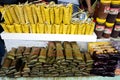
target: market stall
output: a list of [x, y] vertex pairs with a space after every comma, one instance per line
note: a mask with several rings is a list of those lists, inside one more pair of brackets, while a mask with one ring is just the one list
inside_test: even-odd
[[[1, 36], [5, 43], [7, 53], [3, 61], [2, 68], [1, 66], [0, 73], [1, 79], [32, 79], [45, 79], [74, 79], [78, 80], [81, 79], [85, 80], [104, 79], [118, 80], [120, 77], [120, 66], [119, 62], [120, 58], [120, 48], [119, 44], [120, 38], [118, 37], [120, 33], [119, 28], [119, 17], [120, 1], [101, 0], [99, 9], [98, 14], [96, 19], [95, 19], [97, 23], [93, 22], [93, 18], [88, 18], [86, 13], [82, 11], [79, 12], [79, 14], [73, 16], [72, 13], [73, 9], [71, 4], [65, 4], [67, 5], [60, 4], [56, 4], [52, 2], [48, 4], [43, 3], [35, 4], [30, 4], [10, 5], [6, 5], [0, 9], [3, 16], [4, 22], [0, 24], [3, 27], [4, 31]], [[84, 16], [84, 18], [80, 18]]]

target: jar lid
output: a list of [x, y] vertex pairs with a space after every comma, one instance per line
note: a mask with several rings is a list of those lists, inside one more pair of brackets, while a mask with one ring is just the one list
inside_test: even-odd
[[112, 0], [111, 3], [114, 4], [120, 5], [120, 0]]
[[101, 3], [111, 3], [111, 0], [100, 0]]
[[109, 27], [113, 27], [114, 25], [114, 23], [112, 23], [106, 22], [106, 26]]
[[101, 19], [97, 17], [96, 20], [97, 22], [102, 24], [105, 23], [106, 19]]
[[120, 19], [116, 18], [116, 22], [120, 22]]

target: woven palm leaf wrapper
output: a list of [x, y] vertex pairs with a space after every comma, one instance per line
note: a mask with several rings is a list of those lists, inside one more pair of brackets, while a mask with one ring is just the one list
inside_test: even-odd
[[47, 59], [47, 63], [51, 64], [55, 62], [56, 50], [55, 43], [53, 42], [49, 42], [48, 47]]
[[45, 48], [41, 48], [40, 54], [38, 58], [39, 58], [39, 62], [44, 63], [46, 62], [46, 55], [47, 49]]
[[22, 58], [23, 53], [25, 49], [25, 47], [24, 46], [20, 46], [20, 48], [19, 46], [16, 52], [16, 58]]

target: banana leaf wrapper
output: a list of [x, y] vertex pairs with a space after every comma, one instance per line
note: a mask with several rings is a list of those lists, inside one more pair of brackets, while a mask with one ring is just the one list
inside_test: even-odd
[[12, 60], [11, 64], [9, 68], [10, 69], [15, 69], [16, 65], [16, 60]]
[[15, 58], [15, 53], [13, 51], [9, 51], [7, 54], [7, 58], [14, 60]]
[[63, 48], [61, 42], [56, 42], [56, 60], [59, 60], [64, 59]]
[[22, 25], [20, 24], [14, 23], [16, 33], [17, 32], [18, 33], [22, 33], [23, 32], [22, 27]]
[[19, 47], [18, 48], [16, 54], [16, 58], [22, 58], [23, 53], [25, 49], [25, 47], [21, 47], [23, 46]]
[[3, 71], [4, 69], [8, 69], [11, 64], [12, 60], [8, 58], [5, 58], [2, 66]]
[[49, 47], [48, 49], [47, 58], [47, 62], [51, 64], [55, 62], [55, 57], [56, 53], [55, 55], [55, 51], [56, 50], [52, 49], [52, 47]]
[[9, 32], [9, 30], [6, 25], [7, 24], [1, 23], [1, 25], [5, 32]]
[[46, 62], [46, 55], [47, 49], [45, 48], [41, 48], [40, 54], [38, 58], [39, 58], [39, 62]]
[[91, 63], [92, 64], [93, 63], [93, 59], [91, 57], [89, 53], [85, 53], [85, 61], [87, 64]]
[[[66, 57], [66, 60], [70, 60], [69, 59], [72, 60], [73, 60], [73, 57], [72, 48], [69, 42], [65, 41], [63, 44], [65, 57]], [[71, 62], [72, 61], [70, 61], [70, 62]]]
[[80, 51], [79, 47], [76, 42], [71, 42], [71, 44], [73, 51], [74, 58], [78, 60], [83, 61], [82, 56], [80, 52]]
[[40, 48], [38, 47], [33, 47], [31, 52], [30, 55], [30, 59], [36, 59], [38, 56], [40, 52]]
[[29, 55], [31, 52], [32, 48], [30, 47], [26, 47], [25, 52], [24, 50], [23, 55]]

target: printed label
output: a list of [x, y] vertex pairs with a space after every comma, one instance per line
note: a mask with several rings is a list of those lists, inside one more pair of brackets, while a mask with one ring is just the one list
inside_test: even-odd
[[96, 25], [96, 30], [99, 31], [103, 31], [105, 28], [105, 26]]
[[116, 31], [120, 31], [120, 25], [115, 25], [114, 31], [115, 30]]
[[110, 14], [118, 14], [119, 12], [119, 8], [110, 8], [109, 13]]
[[106, 6], [104, 9], [104, 13], [109, 13], [110, 7]]
[[104, 33], [109, 34], [111, 34], [112, 30], [112, 28], [105, 28]]

